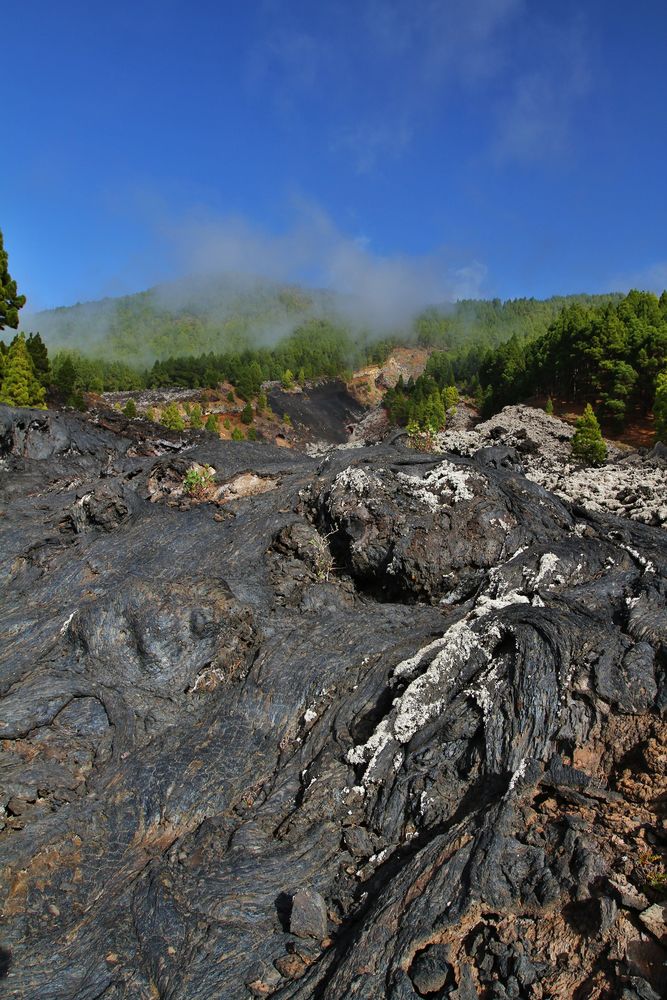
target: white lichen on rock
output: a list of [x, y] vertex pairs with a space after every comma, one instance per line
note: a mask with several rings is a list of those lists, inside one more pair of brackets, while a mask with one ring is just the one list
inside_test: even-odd
[[479, 618], [492, 612], [518, 604], [530, 604], [530, 599], [527, 595], [516, 590], [511, 590], [494, 597], [484, 594], [479, 596], [476, 606], [470, 612], [471, 617], [475, 618]]
[[482, 483], [481, 478], [469, 469], [444, 459], [422, 478], [404, 473], [397, 473], [397, 479], [403, 484], [409, 486], [412, 495], [434, 512], [445, 502], [452, 505], [467, 500], [472, 500], [475, 495], [473, 485]]
[[547, 576], [552, 576], [559, 563], [559, 557], [553, 553], [549, 552], [541, 556], [537, 573], [534, 580], [534, 583], [536, 587], [546, 580]]
[[74, 617], [77, 613], [78, 609], [74, 609], [71, 613], [61, 626], [60, 631], [60, 635], [64, 635], [68, 630], [71, 623]]
[[381, 487], [381, 482], [378, 476], [374, 474], [370, 474], [361, 468], [350, 466], [338, 474], [335, 478], [332, 485], [332, 492], [340, 490], [351, 492], [360, 497], [371, 495]]
[[512, 791], [520, 780], [525, 775], [528, 764], [528, 757], [523, 757], [513, 773], [507, 790]]
[[[659, 459], [641, 455], [618, 443], [607, 441], [608, 458], [604, 465], [597, 467], [583, 467], [573, 462], [570, 442], [575, 430], [572, 425], [537, 408], [519, 404], [506, 407], [488, 420], [466, 429], [448, 429], [437, 436], [437, 448], [465, 456], [472, 456], [481, 448], [497, 446], [515, 449], [517, 460], [524, 469], [526, 478], [566, 500], [574, 501], [590, 511], [613, 513], [649, 524], [667, 526], [667, 463]], [[578, 535], [586, 530], [586, 526], [579, 522], [573, 529]]]
[[639, 565], [642, 569], [644, 573], [648, 573], [655, 572], [655, 567], [652, 561], [644, 557], [636, 550], [627, 545], [620, 546], [625, 549]]
[[446, 643], [446, 635], [432, 641], [412, 656], [400, 662], [394, 669], [392, 673], [394, 678], [411, 680], [419, 671], [419, 667], [428, 654], [443, 647]]
[[[376, 772], [382, 754], [391, 743], [395, 749], [409, 743], [416, 733], [440, 714], [447, 703], [453, 685], [474, 652], [488, 664], [503, 633], [498, 621], [491, 621], [483, 632], [477, 627], [480, 620], [510, 606], [531, 604], [531, 598], [522, 592], [512, 590], [495, 596], [484, 594], [479, 597], [475, 606], [460, 620], [452, 625], [444, 635], [434, 640], [397, 665], [392, 672], [392, 680], [409, 681], [407, 688], [393, 701], [391, 714], [382, 719], [366, 743], [351, 748], [347, 754], [347, 761], [354, 765], [366, 765], [363, 780], [367, 786], [377, 780]], [[465, 693], [475, 699], [487, 719], [493, 703], [493, 683], [496, 678], [493, 667], [478, 684], [467, 688]], [[425, 671], [420, 673], [423, 664], [435, 652]]]

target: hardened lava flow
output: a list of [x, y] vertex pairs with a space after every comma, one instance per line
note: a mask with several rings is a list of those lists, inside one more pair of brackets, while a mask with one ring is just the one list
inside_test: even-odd
[[[417, 454], [402, 440], [316, 458], [262, 444], [224, 442], [203, 433], [176, 434], [136, 419], [0, 408], [3, 666], [0, 678], [2, 929], [0, 989], [13, 1000], [196, 1000], [258, 997], [378, 1000], [520, 998], [656, 1000], [665, 991], [667, 562], [664, 529], [570, 503], [491, 455]], [[182, 483], [191, 466], [212, 466], [215, 481], [201, 497], [188, 497]]]

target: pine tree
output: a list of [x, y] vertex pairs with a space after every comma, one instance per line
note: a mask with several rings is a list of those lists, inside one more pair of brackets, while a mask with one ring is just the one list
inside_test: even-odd
[[218, 422], [214, 414], [210, 413], [207, 418], [205, 426], [206, 430], [212, 433], [219, 434]]
[[236, 387], [238, 395], [243, 399], [247, 401], [252, 398], [254, 391], [253, 379], [249, 368], [244, 368], [236, 381]]
[[545, 413], [548, 415], [553, 415], [554, 411], [553, 401], [550, 396], [547, 399], [545, 406]]
[[135, 401], [131, 397], [126, 403], [123, 412], [128, 419], [132, 419], [136, 418], [137, 414], [137, 409]]
[[197, 430], [203, 427], [202, 411], [201, 407], [197, 402], [191, 407], [190, 418], [190, 427]]
[[5, 327], [18, 328], [18, 313], [25, 303], [25, 296], [18, 295], [16, 282], [11, 277], [8, 270], [8, 255], [4, 248], [3, 236], [0, 229], [0, 330]]
[[657, 376], [655, 397], [653, 405], [653, 412], [655, 420], [655, 440], [667, 444], [667, 371], [661, 373]]
[[420, 421], [420, 425], [426, 430], [429, 430], [435, 433], [445, 428], [446, 420], [446, 414], [444, 405], [439, 391], [436, 386], [431, 392], [423, 404], [423, 409]]
[[51, 372], [47, 349], [39, 333], [35, 334], [31, 333], [26, 342], [26, 346], [33, 362], [36, 375], [43, 387], [47, 388], [50, 382]]
[[263, 381], [263, 375], [261, 367], [258, 362], [255, 361], [250, 364], [248, 371], [252, 390], [252, 396], [259, 392]]
[[73, 396], [77, 379], [77, 370], [73, 361], [69, 355], [65, 355], [59, 365], [56, 357], [56, 369], [54, 377], [54, 382], [65, 403], [69, 404]]
[[3, 380], [0, 389], [0, 402], [13, 406], [25, 406], [45, 409], [45, 392], [35, 374], [33, 363], [27, 348], [24, 335], [20, 334], [13, 340], [6, 358]]
[[607, 452], [598, 421], [589, 402], [585, 408], [582, 416], [576, 422], [576, 431], [571, 441], [572, 453], [574, 457], [587, 464], [600, 464], [605, 460]]
[[254, 418], [252, 406], [250, 402], [248, 402], [243, 409], [241, 416], [241, 420], [243, 423], [248, 425], [252, 423]]
[[169, 403], [163, 410], [160, 420], [161, 424], [171, 430], [178, 431], [184, 430], [185, 424], [177, 405], [174, 403]]
[[442, 391], [442, 399], [446, 412], [454, 408], [454, 412], [459, 400], [459, 394], [456, 385], [446, 384]]

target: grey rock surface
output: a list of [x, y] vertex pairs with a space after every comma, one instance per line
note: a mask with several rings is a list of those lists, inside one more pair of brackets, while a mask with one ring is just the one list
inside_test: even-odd
[[511, 451], [511, 458], [505, 457], [505, 465], [510, 461], [523, 470], [528, 478], [558, 495], [591, 511], [609, 512], [649, 524], [667, 526], [667, 460], [659, 445], [645, 456], [607, 440], [608, 461], [601, 467], [583, 467], [572, 460], [570, 442], [575, 430], [573, 426], [536, 408], [520, 404], [506, 407], [489, 420], [462, 429], [452, 422], [438, 438], [438, 448], [486, 461], [490, 449]]
[[320, 941], [327, 937], [327, 909], [325, 900], [317, 891], [310, 889], [301, 889], [293, 896], [292, 901], [290, 921], [290, 932], [298, 937], [307, 938], [314, 938]]
[[[656, 904], [664, 897], [667, 619], [667, 555], [663, 529], [572, 504], [522, 475], [515, 463], [409, 452], [401, 438], [391, 444], [333, 452], [318, 460], [267, 445], [224, 442], [203, 433], [172, 434], [140, 420], [0, 408], [0, 544], [3, 652], [0, 676], [0, 900], [4, 918], [0, 956], [0, 991], [15, 1000], [208, 1000], [212, 997], [344, 998], [651, 997], [665, 991], [664, 945], [642, 925], [636, 900]], [[183, 474], [195, 462], [216, 469], [216, 488], [205, 502], [193, 502], [181, 490]]]

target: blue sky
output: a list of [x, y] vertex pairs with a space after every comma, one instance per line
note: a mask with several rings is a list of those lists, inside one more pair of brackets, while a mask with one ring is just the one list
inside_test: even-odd
[[659, 0], [384, 0], [231, 3], [208, 0], [118, 0], [112, 5], [79, 0], [10, 0], [4, 4], [4, 139], [0, 165], [0, 220], [13, 274], [33, 309], [138, 290], [159, 281], [201, 270], [257, 272], [282, 280], [305, 280], [354, 292], [367, 287], [377, 300], [417, 302], [470, 295], [509, 297], [667, 285], [667, 5]]

